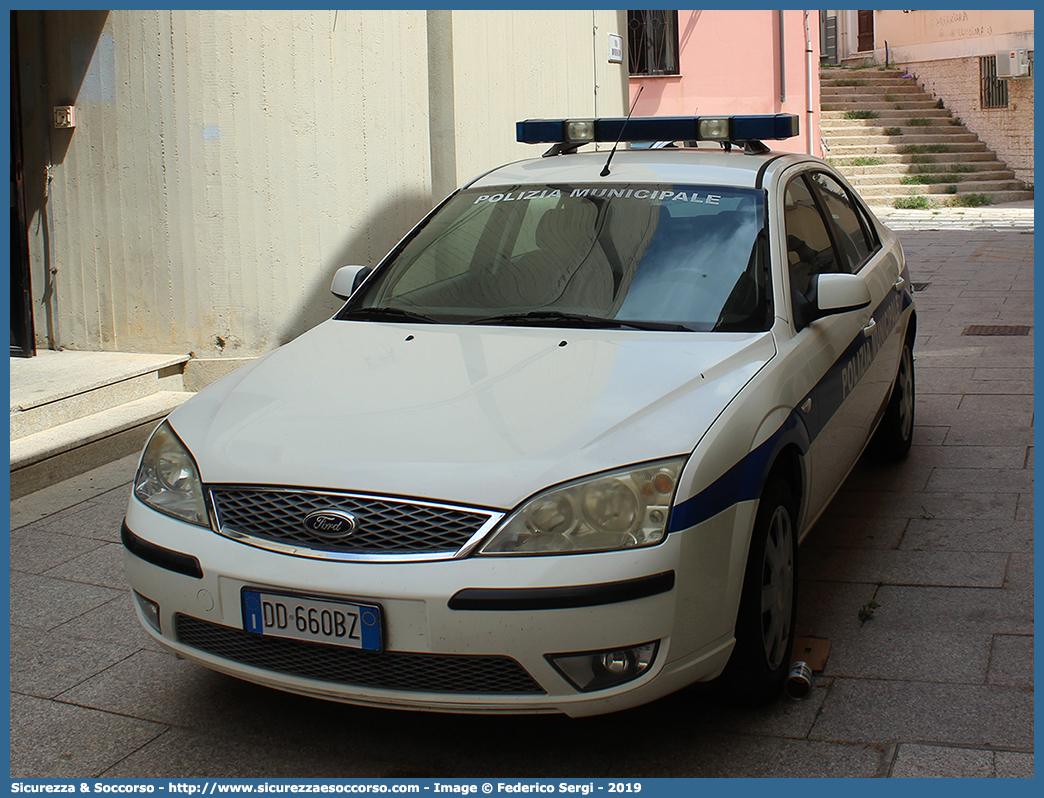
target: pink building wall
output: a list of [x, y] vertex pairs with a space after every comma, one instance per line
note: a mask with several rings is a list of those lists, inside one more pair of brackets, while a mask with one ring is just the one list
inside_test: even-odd
[[[634, 112], [636, 116], [761, 114], [790, 113], [800, 116], [800, 136], [769, 144], [774, 149], [791, 152], [810, 152], [819, 157], [823, 156], [819, 125], [819, 66], [820, 43], [818, 11], [786, 10], [678, 10], [680, 76], [631, 77], [630, 98], [632, 103], [640, 87], [644, 87]], [[806, 42], [806, 12], [811, 60], [809, 64]], [[782, 60], [779, 28], [781, 14], [783, 25]]]

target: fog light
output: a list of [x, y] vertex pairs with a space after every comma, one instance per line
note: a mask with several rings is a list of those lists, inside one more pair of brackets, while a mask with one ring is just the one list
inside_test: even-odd
[[145, 619], [157, 632], [161, 632], [160, 621], [160, 609], [159, 604], [134, 591], [134, 595]]
[[632, 680], [640, 676], [648, 670], [654, 660], [658, 647], [658, 641], [627, 648], [590, 652], [547, 655], [547, 658], [558, 671], [580, 691], [587, 692], [609, 688]]

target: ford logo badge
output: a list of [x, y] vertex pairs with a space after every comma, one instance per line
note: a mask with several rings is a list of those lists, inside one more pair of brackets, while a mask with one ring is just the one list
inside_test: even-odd
[[320, 510], [309, 513], [304, 519], [303, 526], [308, 531], [323, 538], [338, 539], [348, 537], [355, 531], [357, 524], [355, 517], [349, 512], [338, 510]]

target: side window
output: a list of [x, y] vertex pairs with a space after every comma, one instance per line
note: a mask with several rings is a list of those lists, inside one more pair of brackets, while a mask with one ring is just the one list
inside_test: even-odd
[[797, 177], [788, 184], [785, 196], [785, 224], [791, 287], [792, 291], [803, 295], [807, 292], [812, 276], [823, 273], [834, 273], [842, 271], [838, 263], [826, 223], [803, 177]]
[[874, 243], [845, 189], [830, 176], [824, 173], [814, 173], [811, 177], [818, 190], [826, 210], [832, 218], [838, 231], [838, 244], [846, 263], [847, 271], [857, 272], [875, 249]]

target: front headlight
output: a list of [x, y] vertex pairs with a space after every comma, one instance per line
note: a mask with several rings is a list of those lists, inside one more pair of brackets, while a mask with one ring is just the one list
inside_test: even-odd
[[201, 482], [194, 459], [166, 421], [156, 429], [146, 447], [134, 483], [134, 494], [141, 501], [155, 510], [194, 524], [209, 526]]
[[479, 551], [484, 554], [548, 554], [614, 550], [655, 544], [663, 539], [678, 478], [687, 458], [679, 457], [584, 479], [540, 494], [527, 502], [511, 515]]

